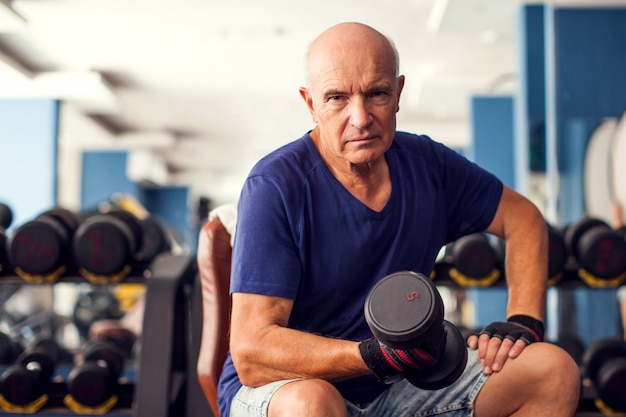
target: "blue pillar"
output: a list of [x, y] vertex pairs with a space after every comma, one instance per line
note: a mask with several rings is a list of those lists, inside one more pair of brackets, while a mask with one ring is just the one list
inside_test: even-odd
[[[472, 141], [467, 157], [494, 174], [509, 187], [515, 188], [515, 167], [516, 163], [514, 148], [515, 125], [514, 120], [514, 101], [512, 97], [500, 96], [486, 96], [482, 97], [474, 97], [471, 102]], [[472, 289], [467, 291], [467, 297], [474, 305], [474, 327], [481, 327], [494, 321], [501, 321], [505, 319], [507, 300], [506, 288], [498, 287], [484, 289]]]
[[[593, 129], [606, 117], [619, 117], [626, 107], [626, 54], [626, 9], [555, 9], [556, 77], [557, 144], [561, 165], [558, 214], [565, 223], [577, 220], [584, 211], [583, 186], [583, 159], [587, 142]], [[580, 336], [587, 345], [600, 338], [619, 336], [619, 311], [615, 290], [581, 289], [576, 289], [577, 319]]]

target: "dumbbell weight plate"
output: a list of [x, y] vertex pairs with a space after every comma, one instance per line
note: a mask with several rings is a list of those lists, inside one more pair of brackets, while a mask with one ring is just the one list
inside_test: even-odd
[[25, 368], [17, 366], [11, 366], [0, 376], [0, 387], [2, 395], [6, 401], [13, 405], [24, 406], [33, 402], [43, 394], [40, 380], [30, 371]]
[[568, 249], [573, 256], [578, 259], [580, 254], [578, 247], [578, 243], [582, 235], [592, 228], [601, 226], [604, 227], [609, 227], [604, 221], [595, 218], [585, 217], [570, 225], [566, 228], [564, 236], [565, 242]]
[[107, 215], [95, 215], [83, 221], [75, 233], [73, 244], [74, 257], [78, 266], [84, 268], [88, 273], [100, 276], [111, 276], [117, 274], [133, 262], [136, 248], [133, 234], [127, 225], [119, 218]]
[[87, 347], [84, 358], [84, 363], [78, 367], [74, 368], [68, 376], [67, 381], [68, 392], [76, 402], [84, 406], [93, 407], [99, 406], [112, 397], [115, 393], [115, 389], [117, 381], [123, 370], [124, 360], [122, 353], [113, 345], [105, 342], [97, 342]]
[[67, 251], [68, 239], [66, 231], [58, 222], [50, 218], [42, 217], [26, 223], [18, 228], [13, 234], [10, 239], [8, 250], [10, 261], [14, 267], [19, 268], [26, 274], [33, 275], [43, 275], [50, 274], [63, 265], [68, 255]]
[[140, 252], [140, 257], [142, 261], [151, 261], [159, 254], [170, 250], [169, 244], [164, 229], [164, 227], [158, 219], [153, 217], [148, 217], [142, 220], [143, 238], [143, 243]]
[[123, 354], [114, 344], [107, 342], [96, 342], [88, 348], [85, 354], [85, 361], [99, 362], [100, 361], [105, 362], [111, 371], [111, 374], [117, 378], [122, 373], [124, 365], [124, 358]]
[[134, 215], [128, 211], [121, 209], [114, 209], [106, 213], [117, 218], [121, 220], [128, 228], [133, 238], [134, 249], [133, 250], [133, 255], [134, 257], [141, 248], [143, 244], [143, 237], [144, 233], [142, 225], [140, 220]]
[[489, 275], [496, 267], [496, 253], [485, 235], [480, 233], [460, 237], [452, 246], [452, 254], [453, 264], [456, 269], [464, 275], [473, 279], [479, 279]]
[[74, 368], [69, 374], [67, 380], [67, 391], [77, 403], [87, 407], [95, 407], [101, 405], [114, 394], [114, 383], [107, 369], [95, 363], [85, 363], [78, 368]]
[[53, 359], [47, 353], [35, 350], [25, 352], [18, 357], [15, 365], [9, 367], [2, 375], [0, 379], [1, 383], [2, 394], [8, 402], [14, 405], [23, 406], [31, 403], [36, 400], [44, 394], [48, 383], [55, 370], [55, 364]]
[[598, 278], [603, 278], [607, 279], [614, 278], [626, 271], [626, 241], [609, 228], [598, 227], [588, 231], [581, 236], [577, 246], [579, 254], [578, 260], [583, 268]]
[[423, 372], [411, 372], [406, 375], [406, 379], [414, 385], [420, 388], [428, 390], [436, 390], [441, 389], [450, 385], [460, 377], [465, 369], [467, 363], [468, 355], [465, 339], [459, 330], [452, 324], [444, 319], [443, 324], [446, 335], [446, 346], [438, 365]]
[[554, 280], [563, 269], [568, 257], [568, 252], [563, 235], [553, 226], [549, 225], [548, 228], [548, 246], [548, 277]]
[[587, 349], [583, 357], [583, 365], [587, 375], [592, 382], [601, 400], [608, 406], [617, 411], [626, 412], [626, 342], [620, 339], [603, 339], [595, 342]]
[[[375, 338], [382, 343], [399, 348], [404, 344], [412, 341], [434, 327], [432, 323], [440, 323], [443, 319], [443, 303], [440, 295], [430, 280], [422, 275], [409, 271], [389, 274], [376, 284], [370, 292], [365, 303], [364, 314]], [[435, 298], [440, 299], [435, 303]]]
[[13, 213], [10, 207], [4, 203], [0, 203], [0, 225], [3, 229], [7, 229], [12, 223], [13, 219]]
[[612, 359], [603, 367], [603, 371], [598, 375], [598, 379], [596, 385], [603, 402], [614, 410], [622, 413], [626, 412], [626, 356]]

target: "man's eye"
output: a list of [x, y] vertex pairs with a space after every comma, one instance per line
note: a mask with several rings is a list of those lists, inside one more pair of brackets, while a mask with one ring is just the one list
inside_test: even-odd
[[328, 96], [329, 101], [334, 101], [341, 100], [342, 96], [338, 95]]
[[373, 102], [379, 104], [386, 104], [391, 96], [385, 91], [374, 91], [369, 95], [369, 99]]

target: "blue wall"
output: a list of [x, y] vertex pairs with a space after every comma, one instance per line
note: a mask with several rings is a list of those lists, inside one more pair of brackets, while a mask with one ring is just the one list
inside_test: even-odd
[[144, 188], [142, 191], [142, 201], [147, 210], [167, 224], [172, 234], [178, 242], [182, 242], [188, 251], [193, 252], [197, 251], [197, 245], [198, 231], [191, 224], [191, 214], [189, 208], [189, 192], [187, 187], [178, 186], [174, 187]]
[[130, 194], [138, 200], [140, 190], [138, 185], [127, 178], [126, 174], [127, 152], [123, 151], [106, 152], [102, 151], [83, 152], [81, 179], [81, 210], [89, 210], [95, 208], [100, 203], [104, 201], [110, 201], [113, 194], [118, 193]]
[[197, 234], [190, 224], [188, 193], [188, 187], [145, 187], [129, 179], [126, 174], [128, 155], [126, 151], [91, 151], [83, 153], [81, 180], [81, 209], [85, 211], [95, 209], [99, 203], [110, 201], [114, 194], [118, 193], [130, 195], [142, 204], [147, 211], [164, 221], [176, 239], [180, 243], [189, 251], [196, 251]]
[[1, 151], [0, 172], [0, 200], [10, 206], [14, 216], [12, 229], [55, 205], [57, 196], [57, 142], [59, 105], [56, 100], [38, 99], [10, 100], [0, 100], [0, 147]]

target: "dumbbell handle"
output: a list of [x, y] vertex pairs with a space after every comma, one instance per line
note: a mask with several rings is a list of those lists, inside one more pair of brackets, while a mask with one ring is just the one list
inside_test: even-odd
[[[380, 379], [388, 380], [392, 376], [396, 381], [407, 369], [412, 377], [408, 380], [415, 385], [425, 389], [435, 389], [452, 384], [464, 370], [467, 359], [467, 348], [463, 337], [456, 327], [443, 319], [444, 315], [443, 301], [434, 284], [424, 275], [409, 271], [401, 271], [387, 276], [374, 286], [366, 299], [364, 308], [366, 321], [375, 337], [384, 347], [379, 349], [384, 360], [377, 359], [375, 346], [371, 343], [361, 346], [363, 359]], [[417, 347], [419, 352], [423, 352], [431, 357], [434, 361], [413, 364], [413, 355], [406, 353]], [[369, 352], [363, 353], [365, 347], [371, 348]], [[400, 361], [389, 352], [398, 354]], [[373, 356], [368, 364], [368, 353]], [[375, 365], [382, 369], [373, 369]]]

